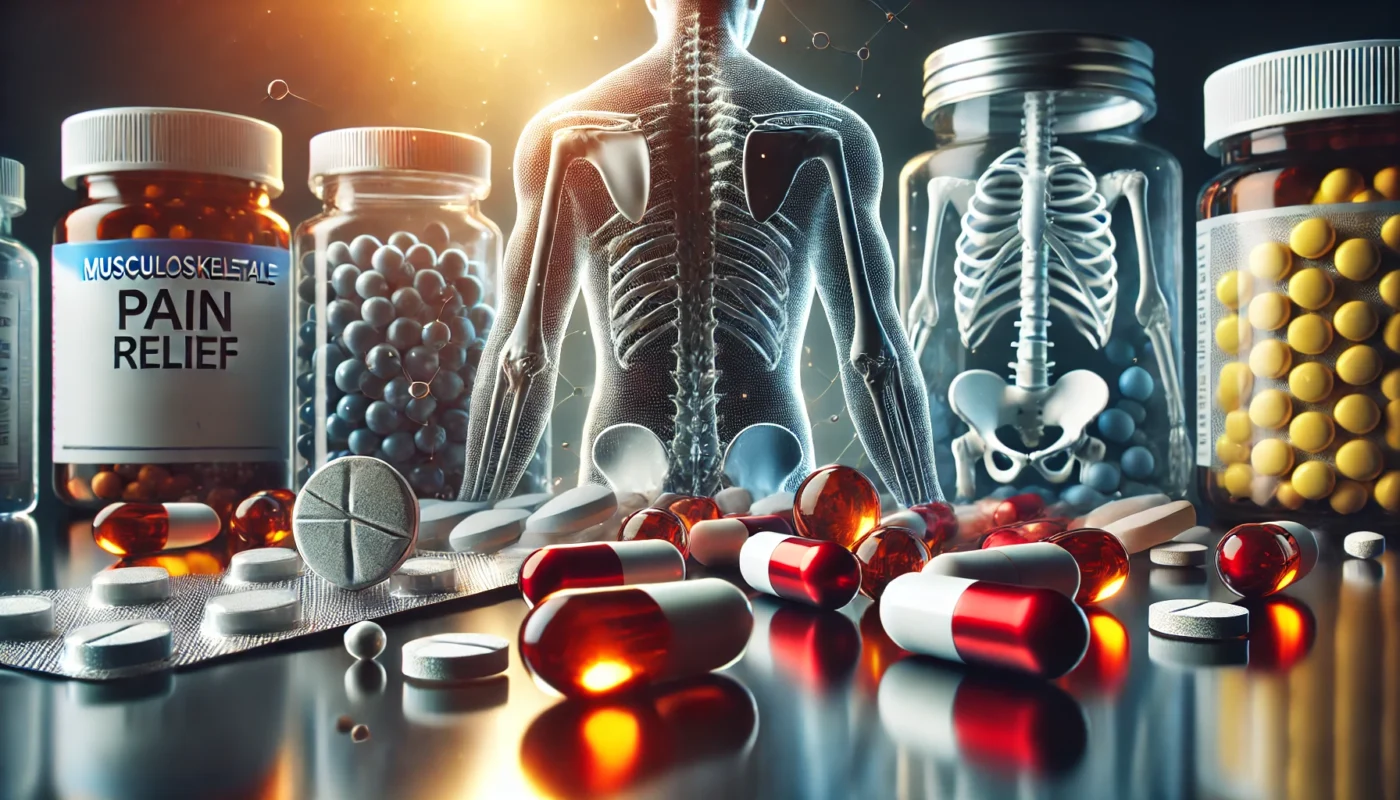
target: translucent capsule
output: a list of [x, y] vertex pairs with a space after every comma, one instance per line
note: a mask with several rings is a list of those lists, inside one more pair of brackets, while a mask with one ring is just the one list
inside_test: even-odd
[[1002, 501], [994, 510], [992, 516], [993, 525], [1003, 526], [1032, 520], [1043, 514], [1045, 510], [1045, 500], [1037, 494], [1027, 493], [1013, 496]]
[[793, 535], [792, 527], [786, 519], [777, 515], [746, 515], [699, 521], [689, 531], [690, 556], [705, 566], [731, 566], [739, 564], [739, 552], [752, 534], [764, 531]]
[[1049, 678], [1061, 677], [1079, 663], [1088, 648], [1089, 628], [1084, 612], [1064, 595], [1051, 589], [1010, 585], [920, 572], [903, 575], [890, 583], [880, 601], [881, 622], [893, 642], [912, 652], [957, 662], [1006, 668]]
[[1016, 546], [941, 554], [933, 558], [922, 570], [926, 573], [1032, 587], [1048, 588], [1072, 598], [1078, 593], [1081, 580], [1079, 565], [1070, 553], [1060, 546], [1047, 542], [1039, 542]]
[[533, 607], [554, 592], [566, 589], [603, 588], [646, 583], [658, 583], [685, 580], [685, 561], [676, 548], [661, 540], [641, 540], [625, 542], [599, 542], [545, 546], [532, 552], [522, 563], [518, 583], [526, 603]]
[[794, 515], [798, 535], [813, 539], [834, 541], [847, 549], [866, 533], [876, 527], [881, 516], [879, 496], [873, 484], [858, 470], [842, 465], [830, 465], [818, 469], [805, 479], [795, 494]]
[[275, 545], [290, 536], [292, 531], [292, 512], [296, 497], [295, 493], [285, 489], [278, 489], [257, 492], [244, 499], [236, 508], [229, 521], [230, 531], [242, 541], [256, 547]]
[[1216, 566], [1222, 582], [1231, 592], [1246, 598], [1256, 598], [1272, 595], [1306, 576], [1316, 563], [1318, 556], [1317, 542], [1311, 530], [1296, 522], [1279, 521], [1268, 523], [1247, 523], [1232, 528], [1216, 546]]
[[699, 521], [718, 519], [721, 515], [719, 508], [713, 499], [706, 497], [663, 495], [652, 507], [668, 510], [680, 519], [688, 531]]
[[519, 644], [522, 661], [538, 683], [567, 697], [591, 697], [700, 675], [730, 665], [742, 655], [753, 628], [753, 614], [747, 598], [738, 588], [721, 579], [707, 579], [604, 589], [581, 589], [556, 592], [533, 609], [522, 623]]
[[645, 508], [632, 513], [623, 520], [618, 532], [618, 542], [657, 540], [669, 542], [685, 557], [689, 551], [687, 527], [675, 513], [659, 508]]
[[1030, 543], [1030, 540], [1013, 526], [1002, 526], [987, 532], [981, 539], [979, 547], [985, 549], [1017, 545]]
[[1130, 560], [1125, 547], [1119, 537], [1097, 528], [1078, 528], [1050, 536], [1046, 541], [1062, 548], [1071, 555], [1079, 566], [1080, 578], [1079, 588], [1074, 597], [1076, 603], [1087, 605], [1100, 602], [1113, 596], [1123, 588], [1130, 573]]
[[937, 550], [958, 534], [958, 519], [952, 507], [946, 503], [938, 502], [913, 505], [910, 510], [923, 517], [927, 528], [924, 537], [925, 544], [932, 550]]
[[861, 592], [872, 599], [879, 599], [889, 582], [900, 575], [918, 571], [926, 565], [931, 557], [928, 549], [919, 536], [910, 530], [898, 527], [880, 527], [863, 536], [851, 549], [861, 565]]
[[742, 577], [755, 590], [782, 598], [826, 609], [840, 608], [854, 598], [861, 585], [860, 563], [850, 551], [833, 542], [761, 531], [748, 539], [741, 549], [739, 564]]
[[134, 556], [152, 553], [167, 549], [190, 547], [203, 544], [215, 538], [221, 530], [221, 522], [216, 512], [209, 506], [199, 503], [114, 503], [101, 510], [93, 520], [93, 535], [95, 543], [104, 550], [118, 556]]

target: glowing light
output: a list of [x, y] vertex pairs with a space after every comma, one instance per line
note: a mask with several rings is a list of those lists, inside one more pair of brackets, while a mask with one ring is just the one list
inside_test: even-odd
[[1103, 652], [1103, 660], [1115, 665], [1121, 664], [1127, 655], [1128, 645], [1127, 633], [1120, 622], [1112, 616], [1104, 613], [1097, 613], [1090, 617], [1091, 632], [1095, 642]]
[[587, 745], [594, 774], [590, 784], [596, 787], [609, 789], [619, 787], [633, 771], [640, 749], [640, 726], [634, 714], [626, 710], [614, 708], [601, 708], [589, 714], [582, 726], [582, 736]]
[[1095, 596], [1091, 602], [1097, 603], [1115, 595], [1123, 586], [1126, 580], [1125, 576], [1120, 578], [1108, 584]]
[[1295, 664], [1306, 652], [1306, 622], [1298, 610], [1284, 603], [1269, 604], [1268, 610], [1274, 629], [1278, 647], [1278, 662], [1285, 664]]
[[788, 37], [785, 35], [781, 35], [779, 38], [780, 43], [785, 44], [788, 42]]
[[1275, 588], [1275, 592], [1281, 590], [1291, 584], [1295, 579], [1297, 575], [1297, 569], [1295, 567], [1284, 574], [1279, 580]]
[[581, 677], [581, 684], [588, 692], [599, 693], [606, 692], [623, 684], [633, 677], [633, 670], [626, 665], [615, 661], [598, 661], [586, 668]]

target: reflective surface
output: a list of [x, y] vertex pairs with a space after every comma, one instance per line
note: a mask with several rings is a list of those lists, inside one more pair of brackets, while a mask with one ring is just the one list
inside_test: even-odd
[[[391, 644], [378, 663], [354, 663], [335, 632], [300, 645], [130, 684], [83, 684], [0, 670], [0, 798], [304, 797], [311, 798], [514, 797], [1013, 798], [1398, 798], [1400, 794], [1400, 563], [1391, 552], [1376, 563], [1343, 559], [1339, 533], [1323, 534], [1321, 562], [1305, 580], [1251, 606], [1254, 631], [1247, 649], [1156, 640], [1145, 629], [1148, 603], [1179, 596], [1232, 600], [1212, 572], [1154, 567], [1140, 554], [1124, 591], [1089, 612], [1092, 642], [1078, 669], [1052, 684], [963, 669], [903, 656], [879, 629], [877, 612], [863, 596], [840, 612], [821, 612], [766, 597], [754, 598], [755, 628], [747, 653], [734, 667], [705, 680], [623, 700], [589, 705], [550, 698], [530, 681], [514, 652], [507, 675], [463, 688], [439, 689], [409, 684], [399, 675], [400, 647], [412, 637], [464, 630], [514, 638], [526, 608], [510, 591], [447, 614], [418, 615], [384, 622]], [[112, 561], [92, 544], [86, 525], [34, 525], [0, 522], [0, 591], [80, 584]], [[369, 727], [370, 738], [358, 744], [336, 728], [341, 715]], [[187, 559], [196, 570], [218, 561], [206, 552]], [[167, 554], [161, 565], [178, 568], [183, 558]], [[1225, 662], [1223, 666], [1191, 667], [1187, 660]]]

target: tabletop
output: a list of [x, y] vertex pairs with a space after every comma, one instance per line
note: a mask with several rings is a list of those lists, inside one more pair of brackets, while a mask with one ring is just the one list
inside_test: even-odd
[[[406, 682], [400, 674], [399, 645], [419, 636], [451, 630], [497, 634], [513, 641], [527, 609], [514, 590], [504, 590], [382, 621], [391, 643], [376, 663], [355, 663], [334, 631], [205, 666], [117, 684], [92, 684], [0, 670], [0, 798], [374, 798], [657, 797], [748, 798], [1400, 798], [1400, 566], [1393, 551], [1372, 562], [1349, 559], [1340, 550], [1340, 533], [1320, 533], [1321, 559], [1312, 573], [1282, 594], [1252, 606], [1249, 644], [1218, 647], [1161, 639], [1147, 633], [1147, 605], [1165, 598], [1231, 599], [1211, 570], [1155, 566], [1139, 554], [1123, 591], [1089, 611], [1091, 649], [1076, 670], [1054, 682], [1029, 680], [907, 656], [885, 636], [872, 603], [861, 597], [839, 612], [819, 612], [766, 597], [754, 597], [755, 627], [745, 656], [721, 673], [633, 698], [589, 704], [560, 700], [535, 685], [513, 650], [507, 673], [479, 683], [440, 689]], [[113, 561], [91, 543], [89, 523], [44, 515], [0, 521], [0, 592], [81, 585]], [[163, 555], [171, 572], [217, 569], [219, 561], [207, 551]], [[353, 742], [342, 717], [369, 728], [368, 740]]]

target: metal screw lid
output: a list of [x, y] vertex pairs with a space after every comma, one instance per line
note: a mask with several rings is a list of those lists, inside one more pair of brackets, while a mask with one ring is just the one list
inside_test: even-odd
[[76, 188], [79, 178], [90, 175], [136, 171], [168, 171], [225, 176], [266, 184], [272, 197], [282, 193], [282, 138], [280, 130], [269, 123], [241, 115], [206, 110], [148, 107], [126, 107], [94, 110], [71, 116], [63, 122], [61, 130], [61, 175], [66, 186]]
[[1105, 130], [1152, 118], [1156, 110], [1152, 48], [1133, 38], [1109, 34], [1054, 30], [1008, 33], [967, 39], [939, 49], [927, 57], [924, 66], [924, 124], [933, 129], [937, 113], [961, 102], [998, 95], [1039, 91], [1055, 92], [1057, 130], [1068, 133]]
[[26, 209], [25, 188], [25, 172], [23, 163], [4, 157], [0, 157], [0, 203], [8, 207], [14, 217], [23, 214]]
[[310, 140], [310, 166], [309, 185], [313, 193], [321, 197], [326, 177], [370, 172], [436, 175], [479, 183], [484, 189], [490, 185], [491, 147], [485, 140], [467, 134], [418, 128], [390, 127], [365, 127], [333, 130], [318, 134]]
[[1223, 140], [1239, 134], [1285, 124], [1339, 117], [1400, 112], [1400, 39], [1377, 39], [1311, 46], [1260, 55], [1228, 65], [1210, 75], [1204, 83], [1205, 151], [1217, 155]]

